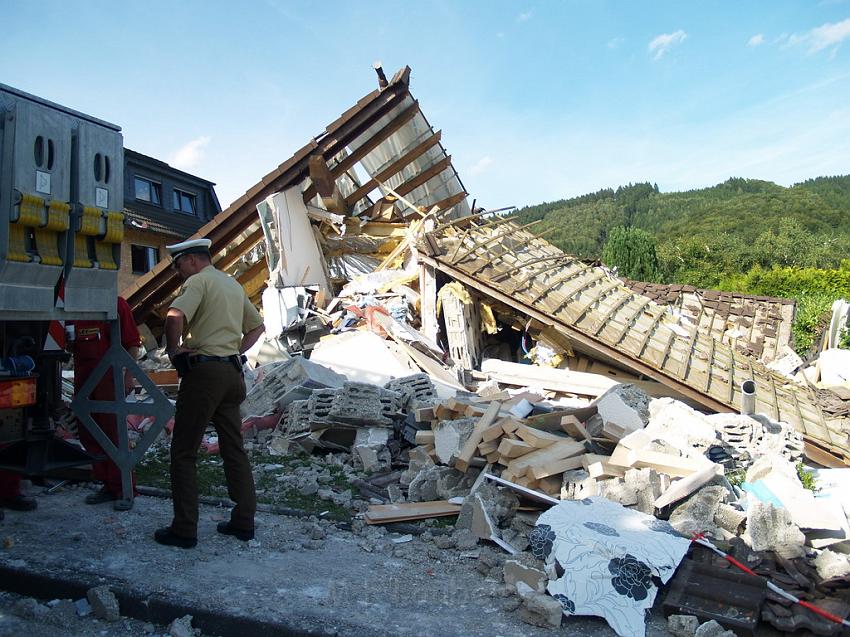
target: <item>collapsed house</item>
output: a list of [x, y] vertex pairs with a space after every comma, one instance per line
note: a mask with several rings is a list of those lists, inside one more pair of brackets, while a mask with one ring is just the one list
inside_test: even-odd
[[[387, 80], [378, 68], [380, 85], [193, 236], [211, 238], [214, 265], [233, 274], [263, 310], [267, 341], [251, 354], [257, 366], [243, 411], [249, 431], [264, 430], [270, 451], [349, 451], [359, 469], [396, 476], [397, 482], [359, 483], [370, 504], [362, 518], [370, 525], [458, 515], [457, 526], [517, 557], [509, 578], [532, 621], [557, 626], [564, 614], [602, 614], [620, 634], [642, 634], [644, 612], [658, 593], [655, 581], [671, 582], [666, 610], [751, 629], [765, 616], [782, 629], [801, 626], [832, 635], [828, 620], [819, 623], [760, 589], [746, 609], [725, 598], [721, 601], [752, 619], [735, 625], [731, 615], [687, 597], [688, 578], [723, 578], [708, 554], [690, 556], [677, 572], [694, 535], [732, 544], [729, 551], [775, 568], [774, 553], [787, 572], [800, 572], [808, 552], [850, 541], [846, 510], [810, 501], [792, 468], [801, 457], [825, 467], [845, 466], [850, 458], [850, 404], [835, 392], [815, 386], [788, 360], [792, 301], [623, 281], [607, 268], [568, 255], [505, 215], [472, 207], [447, 152], [409, 91], [409, 67]], [[605, 601], [581, 593], [583, 581], [564, 567], [579, 531], [589, 529], [607, 537], [624, 537], [637, 525], [654, 534], [651, 549], [632, 538], [629, 553], [614, 555], [594, 577], [608, 581]], [[180, 282], [164, 261], [122, 294], [154, 335]], [[850, 573], [848, 568], [822, 569], [795, 596], [828, 602], [836, 617], [850, 615], [850, 602], [819, 585]], [[546, 512], [518, 515], [519, 499]], [[749, 488], [743, 490], [726, 479], [736, 471]], [[401, 460], [407, 468], [400, 475], [390, 472]]]

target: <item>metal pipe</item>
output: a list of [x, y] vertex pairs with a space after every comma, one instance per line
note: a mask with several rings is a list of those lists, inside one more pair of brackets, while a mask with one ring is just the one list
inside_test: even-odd
[[741, 388], [742, 393], [740, 414], [749, 415], [755, 413], [755, 403], [756, 385], [753, 380], [747, 380], [742, 383]]
[[380, 61], [376, 61], [373, 63], [373, 67], [378, 77], [379, 89], [383, 90], [385, 88], [389, 85], [389, 83], [382, 67], [382, 63]]

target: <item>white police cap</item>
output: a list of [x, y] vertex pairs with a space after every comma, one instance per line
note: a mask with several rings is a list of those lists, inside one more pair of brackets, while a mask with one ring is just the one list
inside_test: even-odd
[[166, 249], [173, 260], [185, 255], [190, 254], [202, 253], [209, 254], [210, 252], [211, 240], [206, 238], [194, 239], [171, 245], [167, 245]]

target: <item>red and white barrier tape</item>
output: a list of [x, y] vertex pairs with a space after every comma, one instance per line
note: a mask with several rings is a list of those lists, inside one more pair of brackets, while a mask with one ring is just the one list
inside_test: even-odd
[[[800, 605], [828, 620], [841, 625], [850, 627], [850, 621], [843, 619], [789, 593], [780, 588], [768, 579], [767, 582], [767, 587], [773, 592], [787, 600]], [[699, 544], [711, 550], [739, 569], [755, 577], [762, 577], [749, 568], [738, 560], [718, 548], [701, 534], [694, 534], [692, 542]]]

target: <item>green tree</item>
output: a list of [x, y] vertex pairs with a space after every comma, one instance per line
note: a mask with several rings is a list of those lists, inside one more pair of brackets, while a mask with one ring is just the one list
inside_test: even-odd
[[659, 281], [659, 273], [655, 242], [651, 234], [641, 229], [618, 226], [609, 230], [602, 252], [602, 260], [610, 267], [616, 267], [621, 275], [634, 280], [654, 282]]

